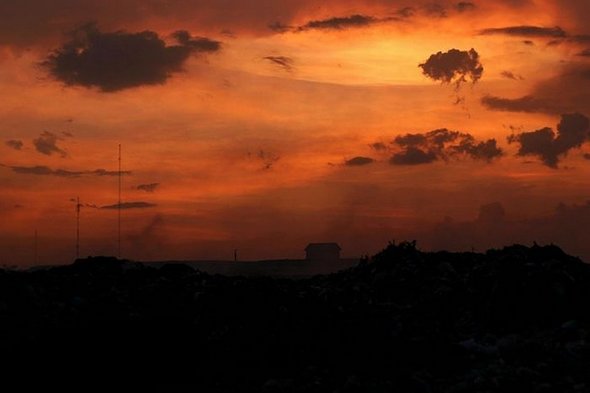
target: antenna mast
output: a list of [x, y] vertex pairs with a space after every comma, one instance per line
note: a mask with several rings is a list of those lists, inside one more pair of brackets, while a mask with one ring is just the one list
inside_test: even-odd
[[37, 229], [35, 229], [34, 236], [34, 263], [36, 267], [38, 264], [38, 233]]
[[118, 161], [118, 257], [121, 258], [121, 206], [122, 200], [121, 202], [122, 183], [121, 160], [121, 144], [118, 145], [119, 150]]
[[80, 212], [81, 208], [80, 199], [81, 198], [77, 197], [76, 208], [77, 221], [76, 232], [76, 259], [79, 259], [80, 243]]

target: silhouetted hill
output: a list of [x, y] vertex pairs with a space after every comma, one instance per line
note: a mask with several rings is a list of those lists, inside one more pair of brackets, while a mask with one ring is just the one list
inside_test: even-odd
[[190, 391], [249, 392], [560, 392], [590, 392], [590, 266], [552, 246], [536, 247], [513, 246], [484, 253], [422, 253], [411, 242], [388, 246], [384, 251], [348, 270], [334, 274], [298, 280], [261, 277], [231, 277], [206, 274], [180, 264], [155, 268], [109, 258], [78, 260], [73, 265], [35, 272], [0, 272], [0, 346], [3, 356], [4, 383], [68, 383], [84, 379], [84, 386], [120, 383], [134, 386], [168, 384], [162, 391]]

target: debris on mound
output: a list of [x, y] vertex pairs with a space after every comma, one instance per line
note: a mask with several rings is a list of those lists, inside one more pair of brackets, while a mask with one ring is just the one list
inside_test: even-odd
[[590, 392], [590, 266], [552, 246], [513, 246], [481, 253], [420, 252], [413, 243], [390, 244], [385, 250], [357, 266], [335, 274], [297, 280], [262, 277], [229, 277], [204, 273], [183, 265], [169, 265], [159, 269], [109, 258], [82, 259], [69, 266], [29, 272], [0, 271], [0, 346], [6, 378], [18, 381], [58, 381], [83, 379], [108, 384], [118, 381], [140, 385], [163, 383], [223, 392], [405, 392], [428, 393], [491, 392]]

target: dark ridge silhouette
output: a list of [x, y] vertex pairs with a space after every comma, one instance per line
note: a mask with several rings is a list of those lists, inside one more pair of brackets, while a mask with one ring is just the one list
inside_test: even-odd
[[300, 279], [211, 275], [182, 264], [167, 264], [158, 268], [112, 258], [91, 258], [78, 260], [72, 265], [26, 272], [0, 271], [0, 347], [2, 355], [3, 384], [51, 384], [87, 386], [165, 386], [160, 391], [267, 392], [586, 392], [590, 387], [590, 266], [552, 246], [513, 246], [481, 253], [420, 252], [414, 242], [392, 244], [374, 257], [361, 260], [357, 266], [336, 273]]

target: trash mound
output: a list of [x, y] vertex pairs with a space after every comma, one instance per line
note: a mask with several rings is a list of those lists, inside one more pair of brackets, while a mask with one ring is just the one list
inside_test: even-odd
[[260, 277], [247, 278], [210, 275], [179, 264], [155, 268], [112, 258], [89, 258], [64, 267], [28, 272], [0, 271], [0, 346], [4, 382], [73, 384], [149, 386], [168, 385], [161, 391], [195, 391], [195, 387], [218, 392], [401, 392], [429, 393], [490, 392], [590, 392], [590, 266], [552, 246], [513, 246], [481, 253], [420, 252], [412, 242], [391, 245], [372, 258], [363, 260], [355, 267], [335, 274], [297, 280]]

